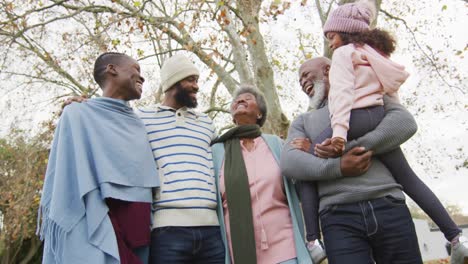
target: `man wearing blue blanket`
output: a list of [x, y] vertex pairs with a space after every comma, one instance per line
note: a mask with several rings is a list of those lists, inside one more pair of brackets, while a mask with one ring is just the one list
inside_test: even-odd
[[50, 153], [40, 207], [41, 222], [38, 228], [38, 233], [45, 242], [44, 247], [43, 263], [146, 263], [148, 257], [146, 253], [150, 240], [150, 209], [152, 198], [152, 187], [159, 187], [159, 177], [143, 123], [128, 104], [129, 100], [140, 99], [144, 80], [140, 73], [140, 67], [135, 60], [122, 53], [104, 53], [95, 61], [94, 78], [103, 90], [103, 96], [80, 103], [73, 103], [64, 110], [56, 130]]

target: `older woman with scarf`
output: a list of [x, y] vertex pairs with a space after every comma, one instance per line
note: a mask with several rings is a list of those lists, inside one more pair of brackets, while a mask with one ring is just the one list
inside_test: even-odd
[[226, 248], [226, 263], [246, 264], [307, 263], [313, 263], [303, 241], [303, 223], [297, 195], [294, 186], [285, 178], [281, 176], [279, 163], [282, 146], [282, 140], [274, 135], [262, 134], [260, 130], [266, 119], [267, 110], [265, 100], [262, 94], [252, 86], [241, 86], [234, 96], [231, 106], [231, 113], [236, 126], [217, 139], [212, 147], [215, 176], [219, 187], [218, 198], [218, 208], [221, 226], [225, 231], [224, 236]]

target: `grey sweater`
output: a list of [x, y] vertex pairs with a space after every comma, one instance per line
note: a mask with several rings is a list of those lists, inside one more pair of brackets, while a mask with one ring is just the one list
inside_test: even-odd
[[[398, 198], [405, 199], [400, 187], [385, 166], [376, 158], [372, 158], [372, 164], [367, 172], [360, 176], [354, 177], [345, 177], [341, 174], [340, 163], [340, 158], [330, 159], [323, 159], [294, 148], [289, 144], [293, 138], [308, 138], [313, 141], [324, 129], [330, 126], [330, 122], [328, 106], [326, 105], [320, 109], [302, 114], [291, 125], [286, 143], [283, 149], [281, 157], [281, 169], [284, 176], [298, 180], [317, 181], [320, 201], [320, 211], [331, 205], [357, 202], [369, 200], [389, 195]], [[347, 143], [346, 149], [348, 150], [356, 146], [361, 146], [374, 151], [375, 154], [385, 153], [398, 147], [412, 136], [417, 130], [416, 122], [410, 113], [400, 104], [389, 97], [384, 96], [385, 117], [375, 129], [362, 137]]]

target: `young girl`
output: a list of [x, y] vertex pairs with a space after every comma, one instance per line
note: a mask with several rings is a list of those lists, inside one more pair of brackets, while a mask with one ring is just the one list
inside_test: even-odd
[[[397, 98], [398, 89], [408, 76], [403, 66], [395, 63], [388, 58], [395, 49], [395, 41], [388, 32], [377, 29], [370, 29], [369, 25], [372, 20], [372, 9], [364, 3], [359, 2], [341, 5], [331, 13], [323, 28], [324, 33], [329, 42], [330, 47], [334, 52], [329, 75], [330, 85], [328, 100], [331, 119], [331, 128], [325, 131], [317, 138], [313, 140], [313, 144], [322, 143], [326, 138], [331, 138], [331, 144], [336, 151], [342, 154], [347, 140], [355, 139], [374, 129], [384, 117], [383, 94]], [[452, 246], [452, 263], [463, 263], [463, 259], [468, 257], [468, 251], [466, 238], [461, 236], [461, 231], [452, 220], [441, 203], [431, 190], [418, 178], [409, 165], [400, 148], [378, 156], [379, 160], [384, 164], [404, 190], [436, 223]], [[309, 249], [314, 249], [315, 241], [318, 237], [318, 219], [316, 210], [317, 206], [310, 202], [310, 197], [317, 197], [315, 186], [309, 183], [301, 182], [301, 199], [310, 203], [303, 203]]]

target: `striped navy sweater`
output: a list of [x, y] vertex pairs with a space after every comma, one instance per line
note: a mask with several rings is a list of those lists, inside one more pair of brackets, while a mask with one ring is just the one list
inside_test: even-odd
[[216, 136], [212, 121], [207, 115], [198, 113], [191, 109], [183, 108], [176, 110], [166, 106], [158, 105], [149, 110], [139, 108], [135, 111], [144, 123], [146, 128], [148, 137], [158, 169], [161, 186], [155, 190], [155, 195], [153, 201], [153, 228], [168, 226], [213, 226], [219, 224], [216, 212], [216, 190], [213, 167], [212, 153], [210, 143]]

